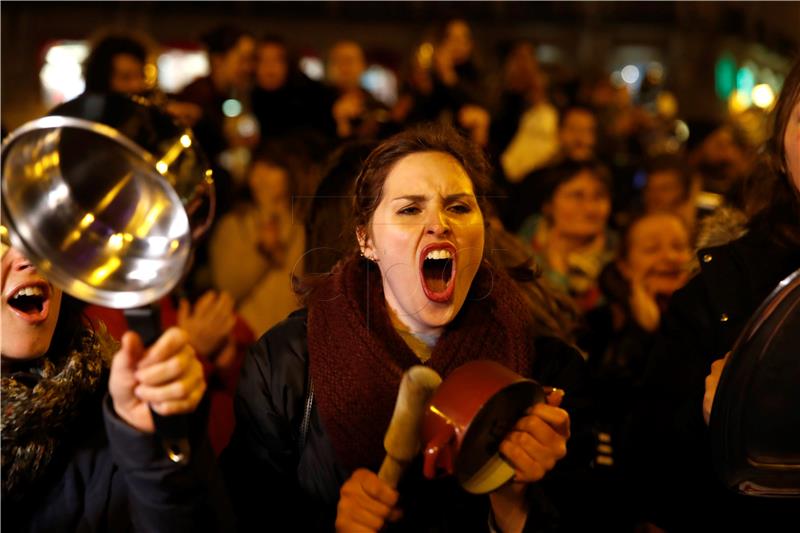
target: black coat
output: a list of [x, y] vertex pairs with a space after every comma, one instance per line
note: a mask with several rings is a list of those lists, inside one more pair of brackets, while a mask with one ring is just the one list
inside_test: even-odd
[[730, 349], [751, 315], [780, 281], [800, 266], [800, 249], [776, 244], [768, 230], [753, 229], [743, 237], [726, 245], [702, 250], [698, 254], [702, 271], [674, 295], [649, 361], [643, 392], [644, 399], [637, 414], [634, 433], [639, 479], [638, 492], [650, 520], [671, 531], [699, 530], [732, 531], [779, 531], [800, 520], [800, 504], [795, 500], [781, 500], [741, 496], [728, 491], [716, 477], [713, 470], [708, 430], [702, 417], [704, 382], [713, 361], [723, 357]]
[[[305, 310], [295, 313], [265, 334], [246, 356], [235, 400], [237, 426], [228, 448], [223, 452], [221, 463], [242, 531], [332, 531], [340, 487], [351, 474], [340, 465], [323, 426], [315, 402], [311, 403], [308, 430], [303, 444], [301, 427], [308, 402], [307, 390], [308, 380], [307, 315]], [[402, 522], [389, 528], [389, 531], [488, 531], [489, 497], [470, 495], [458, 487], [452, 479], [422, 480], [420, 464], [412, 464], [399, 489], [404, 517]], [[559, 341], [544, 338], [537, 346], [533, 377], [542, 383], [566, 389], [565, 407], [569, 409], [569, 399], [579, 406], [583, 377], [583, 362], [577, 352]], [[552, 488], [543, 484], [532, 485], [529, 491], [530, 512], [526, 531], [552, 531], [557, 527], [557, 513], [553, 499], [545, 496], [547, 491], [557, 495], [570, 492], [565, 484], [572, 474], [569, 463], [562, 461], [561, 472], [551, 474]], [[576, 431], [573, 415], [573, 436]]]
[[232, 516], [213, 453], [205, 435], [205, 417], [196, 416], [191, 429], [192, 459], [185, 469], [169, 460], [159, 438], [136, 430], [120, 419], [114, 412], [108, 397], [102, 389], [95, 394], [88, 407], [60, 443], [58, 451], [43, 477], [27, 490], [23, 497], [3, 502], [2, 529], [4, 533], [20, 531], [35, 532], [100, 532], [227, 531], [231, 530]]

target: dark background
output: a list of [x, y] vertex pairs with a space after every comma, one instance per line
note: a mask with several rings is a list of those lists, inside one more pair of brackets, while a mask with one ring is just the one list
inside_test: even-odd
[[337, 39], [350, 38], [361, 42], [371, 59], [400, 70], [416, 45], [429, 36], [438, 21], [458, 15], [470, 21], [481, 61], [490, 70], [498, 66], [500, 45], [520, 36], [559, 51], [554, 65], [560, 76], [587, 76], [610, 69], [640, 52], [656, 57], [665, 66], [666, 84], [679, 98], [681, 115], [691, 120], [716, 120], [725, 113], [725, 104], [714, 95], [714, 64], [723, 50], [732, 53], [740, 63], [746, 59], [784, 74], [800, 49], [800, 2], [348, 2], [3, 2], [0, 8], [2, 23], [2, 115], [4, 124], [11, 129], [43, 113], [38, 78], [44, 45], [55, 39], [84, 39], [102, 29], [115, 28], [146, 33], [162, 44], [192, 45], [205, 30], [222, 22], [235, 23], [259, 35], [268, 33], [282, 35], [293, 48], [323, 56], [327, 47]]

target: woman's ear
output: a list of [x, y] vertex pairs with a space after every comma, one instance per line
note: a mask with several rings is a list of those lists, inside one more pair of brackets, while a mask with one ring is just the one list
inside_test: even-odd
[[366, 226], [360, 226], [356, 228], [356, 236], [362, 256], [372, 261], [376, 261], [374, 248]]

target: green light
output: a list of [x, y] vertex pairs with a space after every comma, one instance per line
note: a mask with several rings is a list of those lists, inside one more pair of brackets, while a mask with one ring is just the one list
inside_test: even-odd
[[228, 117], [234, 118], [240, 115], [242, 111], [242, 103], [235, 99], [228, 99], [223, 102], [222, 109], [224, 114]]
[[731, 93], [734, 89], [736, 85], [736, 62], [732, 55], [726, 53], [720, 57], [715, 66], [715, 87], [717, 95], [720, 99], [727, 101]]
[[753, 71], [749, 66], [744, 66], [737, 71], [736, 78], [736, 87], [742, 96], [744, 103], [749, 106], [751, 102], [751, 93], [755, 85], [755, 76]]

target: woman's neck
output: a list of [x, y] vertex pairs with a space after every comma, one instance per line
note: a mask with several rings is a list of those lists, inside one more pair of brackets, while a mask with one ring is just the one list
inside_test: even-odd
[[415, 324], [411, 324], [407, 317], [403, 317], [393, 309], [392, 305], [387, 301], [386, 309], [393, 326], [400, 336], [418, 357], [424, 362], [429, 358], [433, 348], [442, 332], [443, 328], [420, 328]]

